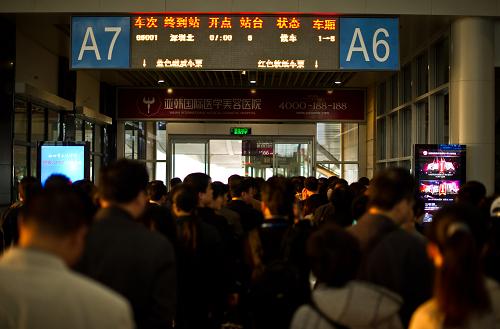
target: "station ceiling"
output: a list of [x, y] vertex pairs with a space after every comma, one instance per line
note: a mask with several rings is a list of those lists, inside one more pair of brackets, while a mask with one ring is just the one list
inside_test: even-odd
[[[249, 72], [235, 71], [177, 71], [155, 70], [98, 70], [89, 72], [100, 80], [116, 86], [143, 87], [174, 87], [205, 88], [209, 87], [222, 88], [301, 88], [322, 89], [348, 87], [367, 87], [389, 76], [392, 72], [336, 72], [258, 71]], [[28, 25], [17, 24], [19, 31], [37, 41], [53, 53], [63, 56], [69, 56], [70, 28], [71, 14], [19, 14], [11, 19], [25, 22], [29, 20], [32, 24]], [[449, 16], [418, 16], [402, 15], [400, 19], [400, 62], [404, 63], [410, 59], [412, 55], [428, 46], [428, 42], [448, 29], [453, 18]], [[256, 74], [257, 82], [254, 86], [249, 83], [249, 74]], [[39, 27], [34, 29], [33, 25]]]

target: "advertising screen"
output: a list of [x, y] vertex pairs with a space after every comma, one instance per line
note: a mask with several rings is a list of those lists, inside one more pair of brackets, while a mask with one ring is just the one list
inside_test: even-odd
[[432, 221], [432, 216], [434, 212], [445, 205], [453, 202], [460, 188], [466, 181], [466, 145], [444, 144], [417, 144], [414, 151], [415, 171], [419, 195], [424, 202], [425, 209], [424, 222], [428, 222]]
[[60, 174], [66, 176], [73, 182], [84, 179], [89, 178], [89, 164], [88, 143], [48, 143], [50, 144], [40, 143], [38, 151], [39, 176], [43, 186], [48, 177], [54, 174]]

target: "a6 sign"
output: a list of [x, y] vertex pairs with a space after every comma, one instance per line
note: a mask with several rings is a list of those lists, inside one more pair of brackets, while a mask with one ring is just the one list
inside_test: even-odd
[[345, 70], [399, 70], [399, 27], [397, 18], [340, 18], [340, 69]]

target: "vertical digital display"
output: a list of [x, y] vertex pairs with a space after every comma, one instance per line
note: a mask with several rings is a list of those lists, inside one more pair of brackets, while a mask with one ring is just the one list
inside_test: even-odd
[[39, 175], [42, 185], [44, 185], [48, 177], [54, 174], [59, 174], [68, 177], [72, 183], [73, 182], [87, 178], [88, 178], [87, 167], [88, 169], [88, 160], [86, 157], [86, 145], [41, 145], [39, 148]]
[[461, 186], [466, 182], [466, 145], [444, 144], [417, 144], [415, 147], [415, 174], [418, 186], [419, 197], [424, 201], [425, 209], [424, 222], [428, 222], [432, 221], [432, 216], [435, 211], [447, 204], [453, 203]]

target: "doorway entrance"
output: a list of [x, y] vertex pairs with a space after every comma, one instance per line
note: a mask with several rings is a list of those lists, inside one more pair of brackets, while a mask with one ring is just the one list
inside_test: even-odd
[[268, 178], [274, 175], [281, 175], [289, 177], [301, 175], [306, 177], [313, 174], [313, 138], [308, 136], [300, 137], [267, 136], [249, 137], [242, 139], [228, 139], [227, 136], [203, 138], [170, 135], [169, 139], [170, 151], [170, 167], [169, 178], [178, 177], [182, 179], [191, 172], [202, 172], [211, 176], [212, 180], [226, 182], [231, 175], [236, 174], [244, 176]]

